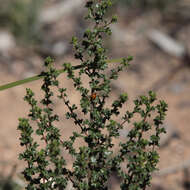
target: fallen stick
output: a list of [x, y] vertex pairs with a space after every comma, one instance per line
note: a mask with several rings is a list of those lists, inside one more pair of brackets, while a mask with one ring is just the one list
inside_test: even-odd
[[155, 29], [151, 29], [147, 34], [148, 39], [158, 46], [162, 50], [170, 55], [174, 56], [178, 58], [183, 58], [187, 53], [187, 51], [184, 45], [183, 45], [179, 42], [178, 42], [169, 36]]
[[158, 90], [167, 82], [171, 81], [172, 78], [185, 67], [189, 67], [190, 65], [190, 55], [189, 55], [185, 46], [173, 39], [169, 36], [165, 34], [154, 29], [151, 29], [147, 34], [148, 39], [158, 46], [161, 49], [165, 52], [172, 56], [174, 56], [182, 61], [182, 64], [180, 64], [172, 68], [167, 75], [166, 75], [154, 83], [153, 84], [152, 86], [145, 90], [145, 92], [149, 90], [157, 91]]

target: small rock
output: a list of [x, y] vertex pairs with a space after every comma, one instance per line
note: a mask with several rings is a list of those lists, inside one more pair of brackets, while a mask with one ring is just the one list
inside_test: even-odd
[[165, 123], [163, 127], [166, 129], [166, 134], [161, 134], [160, 145], [162, 147], [164, 147], [168, 145], [171, 141], [171, 139], [172, 141], [174, 137], [175, 138], [179, 139], [180, 137], [180, 133], [179, 135], [178, 129], [177, 131], [174, 127], [167, 123], [166, 125]]
[[65, 54], [66, 50], [67, 52], [67, 47], [66, 43], [60, 41], [60, 42], [55, 43], [52, 49], [52, 53], [57, 56], [59, 56]]
[[11, 33], [10, 33], [6, 31], [0, 31], [0, 54], [5, 55], [3, 56], [8, 56], [10, 50], [12, 50], [16, 45], [15, 39], [14, 38]]
[[169, 86], [169, 90], [173, 93], [178, 94], [183, 92], [184, 90], [185, 89], [183, 84], [179, 83], [174, 83], [176, 84], [173, 84]]

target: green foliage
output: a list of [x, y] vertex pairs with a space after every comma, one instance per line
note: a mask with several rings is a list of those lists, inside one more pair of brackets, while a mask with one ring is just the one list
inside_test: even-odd
[[[41, 90], [45, 93], [40, 102], [35, 99], [35, 94], [31, 89], [27, 89], [24, 99], [31, 107], [27, 118], [20, 118], [18, 129], [21, 131], [20, 144], [26, 148], [19, 158], [26, 161], [27, 165], [23, 173], [24, 177], [28, 182], [26, 189], [30, 190], [45, 189], [65, 189], [68, 183], [71, 182], [74, 189], [81, 190], [108, 190], [108, 180], [113, 170], [122, 178], [121, 187], [122, 190], [143, 190], [150, 185], [151, 176], [152, 172], [156, 170], [156, 166], [159, 160], [159, 156], [155, 148], [159, 146], [160, 134], [166, 132], [162, 125], [167, 109], [167, 104], [163, 101], [156, 103], [156, 94], [150, 91], [148, 96], [141, 96], [134, 101], [134, 107], [132, 111], [126, 110], [120, 121], [113, 119], [119, 117], [121, 109], [128, 100], [128, 96], [126, 93], [122, 94], [108, 107], [106, 103], [110, 95], [111, 89], [111, 81], [117, 80], [119, 73], [128, 67], [132, 57], [124, 59], [107, 75], [105, 71], [109, 69], [107, 62], [106, 50], [103, 44], [103, 39], [105, 35], [111, 35], [111, 31], [109, 26], [117, 20], [115, 16], [110, 19], [104, 17], [112, 4], [112, 0], [87, 0], [86, 5], [88, 13], [85, 18], [94, 24], [85, 31], [82, 40], [72, 37], [72, 42], [75, 52], [74, 57], [80, 61], [79, 72], [74, 72], [75, 67], [68, 63], [63, 63], [63, 69], [67, 76], [73, 83], [74, 89], [80, 93], [80, 106], [71, 103], [67, 93], [67, 89], [61, 86], [57, 78], [61, 73], [53, 67], [53, 61], [50, 57], [45, 60], [46, 71], [41, 74], [44, 78], [43, 84]], [[58, 94], [58, 99], [67, 107], [66, 119], [72, 119], [77, 129], [67, 140], [62, 140], [62, 136], [56, 124], [59, 120], [59, 116], [54, 113], [53, 104], [54, 90], [56, 87]], [[126, 141], [119, 143], [119, 150], [116, 155], [113, 151], [115, 147], [113, 140], [119, 138], [121, 129], [128, 129], [129, 133], [126, 136]], [[72, 169], [68, 169], [66, 161], [62, 153], [67, 150], [73, 159]], [[45, 147], [40, 146], [33, 138], [34, 133], [39, 136]], [[36, 128], [31, 126], [31, 120], [37, 124]], [[83, 83], [88, 77], [88, 87]], [[81, 111], [82, 117], [77, 114], [76, 109]], [[75, 146], [77, 142], [82, 142], [79, 148]], [[120, 166], [126, 164], [126, 169]], [[147, 136], [147, 132], [152, 135]]]
[[11, 30], [15, 36], [21, 38], [26, 41], [33, 41], [37, 39], [37, 34], [39, 37], [39, 29], [38, 16], [41, 5], [43, 1], [44, 0], [9, 0], [3, 1], [5, 0], [0, 0], [1, 5], [0, 18], [1, 27], [5, 27]]

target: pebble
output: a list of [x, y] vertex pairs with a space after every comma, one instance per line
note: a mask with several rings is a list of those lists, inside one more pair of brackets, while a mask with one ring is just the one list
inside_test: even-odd
[[7, 31], [0, 31], [0, 54], [5, 55], [3, 56], [8, 56], [8, 54], [14, 47], [15, 49], [16, 44], [15, 40], [12, 34]]

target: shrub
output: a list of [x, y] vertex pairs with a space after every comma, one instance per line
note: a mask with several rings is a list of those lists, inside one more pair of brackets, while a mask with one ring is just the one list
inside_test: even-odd
[[[104, 190], [108, 189], [108, 179], [113, 171], [122, 178], [121, 189], [135, 190], [146, 189], [150, 184], [151, 176], [152, 172], [156, 170], [156, 166], [159, 160], [159, 156], [155, 148], [159, 146], [160, 134], [165, 133], [165, 129], [161, 126], [167, 110], [167, 105], [164, 101], [160, 101], [155, 105], [156, 94], [150, 91], [148, 96], [141, 96], [134, 101], [134, 107], [132, 111], [126, 110], [120, 121], [117, 121], [120, 114], [120, 108], [127, 102], [128, 98], [126, 93], [122, 94], [108, 106], [106, 104], [111, 92], [111, 81], [117, 79], [120, 72], [127, 68], [132, 58], [123, 59], [108, 75], [105, 71], [109, 69], [109, 65], [107, 62], [106, 50], [103, 44], [103, 39], [105, 35], [111, 35], [110, 24], [116, 22], [117, 18], [114, 16], [110, 19], [104, 17], [112, 4], [112, 0], [88, 0], [85, 6], [88, 10], [88, 14], [85, 18], [93, 23], [91, 27], [85, 31], [82, 40], [72, 37], [72, 42], [75, 52], [74, 57], [80, 61], [80, 65], [72, 66], [71, 63], [63, 63], [63, 70], [55, 70], [53, 66], [53, 61], [49, 56], [45, 61], [46, 70], [40, 74], [44, 77], [42, 88], [40, 89], [44, 92], [44, 96], [39, 103], [35, 98], [34, 92], [30, 89], [26, 89], [26, 94], [24, 98], [31, 107], [27, 118], [20, 118], [18, 129], [21, 133], [20, 140], [20, 144], [25, 147], [24, 152], [20, 154], [19, 158], [27, 162], [27, 165], [23, 172], [24, 177], [28, 183], [26, 189], [66, 189], [68, 182], [72, 183], [73, 188], [79, 190]], [[61, 133], [56, 124], [59, 120], [59, 116], [54, 113], [53, 100], [55, 87], [59, 93], [58, 97], [63, 103], [67, 109], [66, 119], [72, 119], [76, 127], [76, 131], [66, 140], [63, 140]], [[58, 78], [62, 71], [66, 73], [68, 78], [71, 80], [76, 91], [80, 93], [80, 105], [78, 106], [70, 102], [67, 89], [62, 87]], [[112, 140], [119, 139], [120, 134], [120, 130], [126, 128], [130, 129], [126, 137], [125, 141], [119, 144], [119, 150], [116, 154], [113, 152], [115, 145]], [[67, 150], [74, 160], [70, 170], [67, 166], [67, 161], [64, 157], [63, 152]], [[34, 132], [45, 144], [44, 148], [33, 138]], [[78, 149], [75, 145], [79, 139], [83, 141]], [[31, 127], [31, 121], [37, 124], [37, 128]], [[83, 83], [88, 77], [88, 87]], [[82, 118], [75, 112], [81, 110]], [[147, 132], [152, 134], [147, 136]], [[74, 71], [79, 70], [78, 74]], [[125, 164], [125, 168], [121, 167]]]

